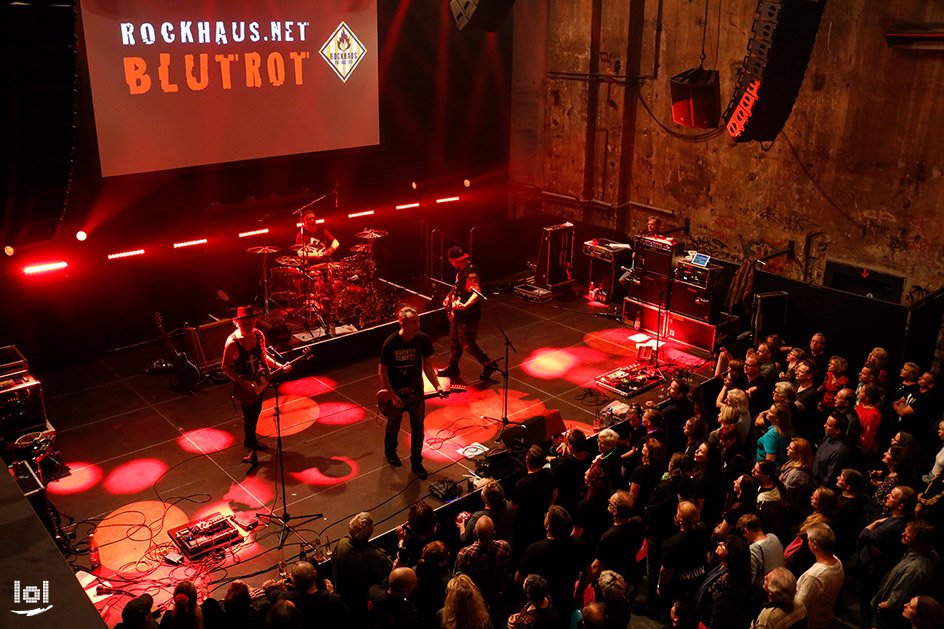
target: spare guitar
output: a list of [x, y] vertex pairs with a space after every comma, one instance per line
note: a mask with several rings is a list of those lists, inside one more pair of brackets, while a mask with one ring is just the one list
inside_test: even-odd
[[[386, 416], [400, 412], [406, 406], [410, 405], [423, 399], [430, 399], [438, 395], [435, 390], [425, 392], [421, 395], [413, 395], [408, 388], [402, 388], [397, 393], [398, 397], [404, 402], [404, 406], [398, 407], [393, 403], [393, 395], [388, 389], [382, 389], [377, 392], [377, 401], [378, 407], [381, 413]], [[443, 397], [447, 397], [452, 393], [461, 393], [467, 390], [466, 385], [450, 385], [444, 392]]]
[[155, 312], [155, 320], [161, 336], [162, 350], [165, 355], [165, 362], [169, 362], [177, 388], [189, 391], [200, 381], [201, 374], [199, 369], [188, 359], [185, 352], [178, 352], [164, 329], [160, 312]]
[[302, 352], [302, 354], [285, 364], [281, 368], [274, 370], [270, 370], [266, 367], [262, 367], [252, 376], [239, 376], [243, 379], [248, 380], [253, 382], [253, 386], [251, 391], [240, 384], [234, 381], [233, 386], [232, 396], [240, 405], [248, 406], [257, 402], [265, 389], [276, 375], [284, 370], [286, 366], [291, 365], [310, 355], [313, 348], [309, 347]]

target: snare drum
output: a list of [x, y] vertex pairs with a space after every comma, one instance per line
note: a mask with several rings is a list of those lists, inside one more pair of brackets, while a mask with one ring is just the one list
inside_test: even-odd
[[270, 273], [270, 293], [272, 297], [277, 300], [291, 300], [301, 293], [301, 286], [302, 274], [299, 269], [292, 267], [278, 267], [272, 269]]

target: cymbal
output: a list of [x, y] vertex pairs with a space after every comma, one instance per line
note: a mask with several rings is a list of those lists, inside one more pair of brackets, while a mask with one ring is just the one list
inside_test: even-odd
[[284, 255], [277, 258], [274, 260], [280, 265], [296, 267], [301, 266], [304, 264], [303, 260], [293, 256]]
[[375, 239], [384, 237], [388, 235], [388, 231], [373, 229], [368, 229], [363, 231], [356, 234], [356, 237], [364, 239]]
[[267, 245], [265, 246], [259, 246], [248, 248], [247, 253], [262, 254], [276, 253], [282, 250], [280, 247]]
[[369, 252], [371, 249], [371, 244], [359, 244], [351, 247], [350, 251], [356, 253]]

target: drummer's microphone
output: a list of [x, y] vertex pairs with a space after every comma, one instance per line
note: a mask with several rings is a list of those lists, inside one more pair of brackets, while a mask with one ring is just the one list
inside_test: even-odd
[[281, 362], [285, 362], [284, 357], [271, 345], [267, 347], [268, 352], [274, 357]]
[[474, 288], [471, 288], [470, 291], [482, 299], [486, 301], [487, 301], [487, 297], [478, 290]]

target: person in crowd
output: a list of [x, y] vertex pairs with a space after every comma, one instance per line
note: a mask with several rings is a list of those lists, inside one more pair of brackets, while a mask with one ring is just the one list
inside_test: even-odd
[[198, 602], [198, 593], [195, 584], [188, 580], [182, 580], [176, 584], [173, 593], [173, 607], [166, 613], [162, 617], [159, 625], [161, 629], [202, 629], [204, 621], [203, 608]]
[[723, 478], [720, 446], [707, 442], [702, 442], [695, 451], [692, 478], [692, 485], [694, 497], [693, 501], [699, 509], [703, 521], [707, 523], [717, 522], [721, 517], [727, 492], [727, 484], [717, 480]]
[[685, 445], [683, 452], [690, 457], [693, 457], [698, 446], [707, 439], [707, 424], [703, 418], [699, 417], [691, 417], [685, 423], [683, 427], [683, 432], [685, 439]]
[[755, 353], [759, 361], [761, 374], [766, 378], [772, 381], [776, 380], [778, 369], [773, 356], [774, 349], [766, 341], [758, 344]]
[[667, 442], [667, 428], [662, 412], [655, 408], [649, 408], [643, 411], [642, 424], [646, 430], [646, 440], [653, 438], [658, 439], [664, 446]]
[[421, 499], [413, 503], [408, 511], [407, 522], [397, 527], [395, 531], [398, 539], [398, 546], [397, 560], [400, 566], [414, 566], [418, 563], [427, 544], [440, 538], [438, 531], [438, 523], [435, 511], [426, 501]]
[[322, 580], [319, 588], [318, 573], [309, 561], [297, 561], [293, 567], [290, 582], [269, 586], [266, 590], [266, 596], [274, 603], [279, 600], [289, 600], [301, 613], [305, 625], [312, 626], [316, 625], [338, 629], [346, 628], [350, 621], [350, 611], [339, 595], [335, 593], [330, 581]]
[[748, 443], [753, 420], [753, 416], [750, 411], [750, 400], [743, 389], [733, 389], [728, 392], [726, 399], [726, 406], [733, 406], [737, 413], [737, 420], [736, 422], [742, 437], [742, 441], [744, 444]]
[[657, 580], [656, 597], [651, 603], [647, 603], [647, 614], [651, 617], [658, 617], [660, 601], [668, 602], [683, 594], [691, 595], [696, 593], [705, 575], [710, 536], [708, 529], [700, 522], [697, 508], [692, 502], [685, 501], [678, 503], [676, 519], [680, 531], [664, 541], [661, 551], [661, 567]]
[[736, 427], [741, 433], [741, 442], [742, 444], [750, 432], [751, 422], [746, 423], [742, 432], [740, 422], [741, 416], [737, 408], [733, 405], [729, 404], [724, 404], [720, 410], [718, 415], [719, 427], [708, 435], [708, 440], [714, 443], [719, 443], [721, 429], [729, 425]]
[[756, 462], [751, 474], [758, 486], [757, 503], [757, 513], [764, 525], [765, 530], [774, 532], [778, 534], [782, 534], [784, 522], [785, 502], [784, 498], [785, 490], [780, 484], [776, 472], [776, 467], [772, 461], [766, 459]]
[[642, 518], [632, 515], [633, 510], [628, 493], [624, 490], [618, 490], [610, 497], [608, 507], [611, 514], [613, 524], [602, 536], [596, 548], [591, 565], [591, 575], [597, 579], [604, 571], [611, 570], [621, 575], [633, 590], [631, 597], [642, 578], [643, 570], [639, 556], [645, 540], [646, 530]]
[[[929, 473], [925, 474], [922, 478], [922, 482], [927, 483], [934, 479], [937, 476], [944, 470], [944, 443], [935, 456], [933, 465]], [[944, 418], [937, 424], [937, 436], [940, 441], [944, 442]]]
[[644, 512], [644, 518], [646, 525], [649, 554], [647, 558], [649, 595], [655, 600], [655, 589], [661, 566], [661, 557], [659, 551], [673, 532], [679, 500], [690, 500], [694, 497], [690, 475], [691, 461], [684, 452], [675, 452], [670, 460], [665, 480], [658, 482], [651, 494]]
[[460, 520], [456, 523], [459, 530], [460, 545], [468, 545], [476, 541], [475, 527], [479, 518], [487, 516], [491, 519], [494, 526], [494, 537], [506, 541], [510, 544], [513, 537], [513, 531], [512, 526], [514, 513], [501, 485], [498, 481], [490, 480], [483, 485], [480, 494], [484, 505], [483, 509], [475, 511], [466, 521]]
[[811, 469], [813, 456], [810, 444], [807, 440], [801, 437], [794, 436], [787, 448], [787, 462], [780, 468], [779, 479], [786, 491], [786, 511], [785, 516], [787, 524], [792, 524], [801, 520], [806, 514], [814, 487]]
[[837, 412], [834, 412], [828, 416], [824, 425], [825, 435], [818, 445], [811, 468], [814, 481], [817, 486], [824, 485], [831, 488], [835, 487], [836, 480], [849, 459], [849, 449], [845, 439], [848, 426], [845, 416]]
[[[734, 480], [741, 475], [748, 472], [750, 468], [747, 458], [743, 454], [743, 443], [740, 432], [736, 426], [731, 425], [722, 427], [719, 433], [719, 444], [721, 448], [722, 468], [725, 487], [731, 487]], [[752, 451], [751, 459], [755, 458]]]
[[944, 626], [944, 607], [931, 597], [926, 595], [914, 596], [905, 606], [903, 610], [903, 618], [910, 623], [912, 629], [937, 629]]
[[935, 376], [930, 372], [926, 372], [918, 378], [918, 393], [912, 393], [899, 399], [892, 404], [894, 412], [899, 416], [898, 431], [907, 432], [920, 438], [928, 433], [930, 426], [930, 421], [933, 411]]
[[904, 362], [899, 373], [899, 381], [892, 390], [890, 397], [892, 401], [896, 401], [915, 393], [919, 390], [918, 380], [922, 372], [917, 364], [913, 362]]
[[266, 617], [266, 629], [303, 629], [304, 625], [301, 611], [289, 600], [282, 599], [276, 602], [268, 611]]
[[751, 512], [738, 518], [737, 529], [749, 545], [751, 574], [751, 583], [759, 587], [763, 585], [765, 576], [771, 571], [784, 565], [784, 549], [780, 540], [775, 534], [764, 532], [760, 518]]
[[351, 519], [348, 526], [348, 534], [339, 541], [331, 558], [333, 579], [336, 593], [340, 596], [352, 613], [355, 625], [367, 623], [366, 617], [369, 588], [382, 582], [390, 573], [394, 561], [381, 548], [370, 542], [373, 531], [373, 522], [370, 512], [360, 512]]
[[812, 524], [807, 530], [807, 543], [817, 562], [800, 576], [797, 582], [797, 599], [807, 609], [808, 625], [809, 629], [826, 629], [832, 625], [834, 613], [834, 606], [844, 581], [844, 573], [841, 561], [834, 556], [835, 538], [833, 531], [827, 524]]
[[508, 629], [553, 629], [558, 626], [560, 615], [551, 598], [549, 584], [540, 574], [530, 574], [523, 580], [523, 589], [528, 601], [520, 612], [512, 614], [508, 620]]
[[608, 510], [608, 503], [612, 490], [607, 476], [600, 465], [592, 464], [585, 474], [585, 497], [579, 502], [573, 518], [574, 528], [574, 534], [582, 538], [590, 549], [594, 549], [603, 533], [611, 526], [612, 518]]
[[884, 629], [898, 626], [898, 619], [902, 616], [904, 605], [936, 576], [939, 568], [940, 559], [933, 546], [936, 542], [936, 528], [924, 522], [912, 522], [907, 525], [902, 539], [908, 550], [898, 563], [884, 576], [872, 601], [874, 612], [871, 625], [877, 629]]
[[515, 559], [520, 558], [520, 554], [526, 550], [530, 544], [541, 539], [543, 530], [542, 523], [549, 506], [555, 503], [557, 496], [557, 484], [553, 472], [544, 466], [545, 462], [544, 451], [540, 446], [534, 445], [529, 448], [525, 458], [527, 474], [516, 482], [512, 494], [512, 501], [514, 508], [514, 538], [512, 544]]
[[836, 514], [831, 524], [837, 537], [836, 555], [844, 562], [848, 560], [855, 551], [858, 534], [865, 525], [865, 508], [869, 500], [869, 496], [866, 492], [868, 484], [863, 474], [854, 468], [844, 468], [837, 480], [837, 488], [840, 492], [837, 501]]
[[[690, 388], [686, 380], [679, 378], [673, 378], [670, 382], [666, 394], [666, 399], [657, 406], [663, 417], [667, 431], [668, 445], [674, 450], [679, 449], [684, 443], [682, 431], [684, 424], [694, 413], [694, 406], [688, 396]], [[646, 405], [655, 405], [650, 400]]]
[[855, 408], [861, 429], [859, 441], [855, 443], [862, 458], [867, 461], [874, 459], [878, 451], [878, 435], [882, 417], [880, 406], [881, 396], [880, 390], [876, 384], [869, 384], [862, 388], [858, 394], [858, 404]]
[[773, 385], [774, 381], [765, 377], [761, 374], [759, 359], [753, 352], [749, 352], [744, 361], [744, 371], [747, 381], [745, 391], [749, 399], [749, 410], [752, 417], [756, 417], [762, 410], [769, 407], [772, 401]]
[[567, 433], [566, 438], [560, 447], [560, 455], [550, 459], [550, 465], [558, 485], [558, 494], [555, 504], [559, 504], [571, 513], [576, 513], [576, 509], [584, 491], [585, 475], [594, 458], [588, 452], [586, 434], [578, 428], [572, 428]]
[[808, 357], [807, 351], [799, 347], [790, 349], [785, 358], [785, 367], [778, 376], [781, 381], [795, 382], [795, 370], [797, 365]]
[[821, 380], [816, 378], [816, 367], [811, 360], [803, 360], [795, 367], [795, 376], [796, 398], [794, 404], [796, 411], [796, 431], [815, 440], [819, 433], [818, 428], [821, 415], [818, 409], [820, 394], [817, 387]]
[[631, 593], [632, 587], [627, 585], [623, 577], [615, 571], [605, 569], [599, 576], [596, 586], [599, 596], [597, 600], [602, 602], [604, 617], [603, 628], [608, 629], [625, 629], [629, 626], [632, 611], [631, 600]]
[[835, 410], [836, 406], [835, 400], [838, 392], [848, 384], [849, 380], [847, 375], [848, 363], [845, 358], [838, 356], [832, 356], [829, 360], [827, 367], [827, 372], [825, 378], [818, 388], [818, 393], [822, 396], [819, 405], [819, 410], [825, 413], [829, 413]]
[[887, 498], [893, 490], [904, 482], [905, 478], [902, 468], [906, 465], [907, 451], [903, 446], [891, 445], [882, 457], [882, 464], [885, 470], [871, 470], [871, 481], [875, 488], [872, 499], [867, 508], [867, 512], [870, 517], [886, 517], [891, 513], [886, 503]]
[[444, 629], [491, 629], [492, 626], [487, 605], [482, 595], [471, 578], [463, 574], [459, 574], [448, 581], [443, 607], [439, 615], [440, 619], [438, 626]]
[[819, 487], [813, 493], [811, 497], [812, 512], [801, 524], [797, 535], [785, 550], [785, 566], [796, 574], [803, 572], [815, 561], [806, 544], [806, 532], [811, 525], [819, 523], [831, 524], [835, 511], [837, 500], [837, 494], [831, 489], [824, 487]]
[[563, 618], [568, 618], [576, 607], [574, 583], [578, 583], [576, 592], [583, 592], [589, 583], [591, 556], [586, 544], [581, 538], [571, 535], [573, 527], [569, 514], [562, 508], [556, 505], [551, 505], [545, 517], [544, 524], [546, 539], [534, 543], [525, 551], [515, 576], [515, 583], [523, 584], [526, 575], [538, 574], [545, 578], [549, 585], [552, 600]]
[[696, 600], [701, 620], [709, 629], [722, 627], [734, 629], [747, 626], [749, 618], [746, 613], [747, 606], [745, 602], [751, 583], [751, 561], [748, 546], [744, 539], [736, 535], [730, 535], [716, 545], [715, 555], [718, 562], [706, 575], [697, 592]]
[[665, 469], [666, 453], [664, 445], [656, 439], [650, 438], [643, 447], [641, 463], [632, 473], [630, 477], [629, 495], [636, 514], [641, 515], [645, 512], [651, 493], [660, 480]]
[[774, 462], [777, 467], [782, 466], [787, 460], [786, 450], [793, 435], [793, 427], [791, 423], [789, 408], [783, 403], [774, 403], [766, 412], [759, 414], [755, 422], [756, 428], [767, 431], [757, 440], [757, 451], [755, 460], [759, 461], [764, 459]]
[[777, 333], [772, 333], [765, 336], [765, 341], [770, 349], [773, 359], [777, 366], [778, 370], [782, 370], [786, 364], [786, 357], [788, 352], [788, 348], [785, 348], [782, 336]]
[[[624, 486], [623, 472], [624, 468], [624, 461], [631, 460], [637, 453], [633, 451], [624, 452], [619, 443], [619, 434], [611, 428], [605, 428], [597, 434], [597, 447], [599, 454], [591, 461], [602, 468], [609, 480], [610, 486], [615, 488]], [[653, 409], [648, 409], [643, 416], [642, 425], [647, 426], [646, 413], [659, 413]]]
[[883, 392], [889, 388], [889, 377], [887, 368], [889, 360], [889, 354], [883, 347], [875, 347], [870, 352], [866, 360], [865, 364], [872, 368], [876, 378], [876, 383]]
[[860, 370], [858, 377], [858, 381], [856, 385], [856, 395], [866, 386], [870, 384], [874, 384], [877, 386], [875, 369], [865, 364]]
[[805, 626], [806, 616], [806, 608], [802, 603], [796, 600], [797, 580], [792, 573], [784, 568], [776, 568], [764, 577], [763, 589], [767, 596], [768, 601], [755, 620], [751, 623], [751, 629], [790, 629]]
[[672, 628], [687, 629], [702, 629], [704, 626], [700, 621], [695, 599], [693, 595], [683, 595], [677, 599], [670, 609], [669, 614]]
[[422, 625], [422, 616], [409, 599], [417, 584], [417, 578], [412, 568], [406, 567], [397, 567], [392, 570], [387, 580], [388, 584], [386, 588], [381, 585], [374, 585], [370, 587], [368, 594], [368, 607], [370, 619], [370, 625], [375, 629], [414, 629]]
[[443, 542], [438, 540], [429, 543], [423, 548], [420, 559], [413, 568], [418, 583], [409, 598], [423, 619], [424, 625], [431, 628], [436, 626], [436, 614], [443, 606], [446, 595], [446, 587], [452, 575], [448, 567], [449, 561], [449, 550]]
[[827, 371], [828, 361], [828, 355], [826, 352], [826, 338], [824, 334], [820, 333], [815, 333], [811, 338], [806, 358], [810, 360], [813, 364], [815, 381], [816, 387], [824, 379]]
[[721, 348], [716, 364], [714, 377], [722, 379], [722, 388], [716, 399], [716, 407], [720, 409], [726, 396], [729, 391], [736, 388], [742, 390], [746, 388], [747, 379], [744, 372], [744, 365], [742, 360], [732, 358], [725, 348]]
[[494, 605], [503, 591], [511, 572], [511, 548], [506, 540], [495, 539], [495, 527], [491, 518], [486, 515], [479, 518], [476, 522], [474, 531], [477, 541], [459, 551], [456, 558], [455, 569], [456, 574], [467, 574], [479, 588], [488, 605]]
[[895, 487], [885, 501], [891, 511], [890, 516], [877, 519], [863, 528], [858, 537], [860, 548], [858, 556], [861, 576], [860, 591], [860, 611], [863, 618], [868, 619], [872, 614], [871, 599], [877, 591], [881, 578], [892, 569], [905, 552], [903, 534], [908, 524], [912, 521], [916, 500], [916, 493], [910, 487]]
[[848, 426], [846, 436], [846, 440], [848, 444], [858, 444], [861, 436], [861, 426], [859, 416], [856, 410], [857, 399], [855, 390], [847, 387], [840, 390], [836, 396], [836, 406], [835, 411], [844, 414], [848, 421]]
[[790, 411], [791, 426], [796, 426], [799, 411], [796, 406], [796, 388], [791, 382], [779, 381], [774, 384], [773, 399], [773, 403], [781, 403], [786, 405]]
[[[153, 616], [153, 597], [149, 594], [145, 593], [133, 599], [126, 604], [122, 610], [121, 615], [122, 621], [115, 625], [115, 629], [158, 629], [158, 625]], [[238, 627], [243, 625], [235, 625]]]
[[734, 499], [725, 512], [722, 519], [716, 526], [713, 532], [714, 539], [722, 539], [732, 532], [741, 516], [748, 513], [755, 513], [757, 509], [757, 485], [753, 478], [750, 474], [745, 474], [736, 478], [733, 484], [734, 494]]

